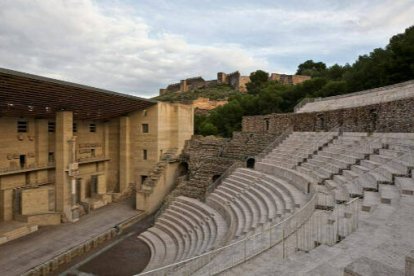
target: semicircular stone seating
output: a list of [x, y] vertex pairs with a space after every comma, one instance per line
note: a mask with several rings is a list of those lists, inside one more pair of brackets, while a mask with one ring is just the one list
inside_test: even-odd
[[[334, 208], [335, 204], [341, 204], [355, 197], [363, 198], [362, 211], [372, 211], [380, 204], [398, 204], [399, 192], [414, 195], [414, 180], [411, 176], [411, 171], [414, 167], [414, 153], [411, 157], [407, 152], [414, 152], [414, 135], [373, 133], [371, 136], [366, 133], [306, 132], [294, 132], [262, 159], [256, 161], [255, 169], [241, 168], [235, 170], [207, 197], [205, 202], [182, 196], [177, 197], [156, 221], [155, 225], [137, 237], [147, 244], [151, 251], [151, 257], [145, 271], [191, 258], [262, 231], [276, 224], [302, 207], [314, 192], [318, 192], [318, 204], [321, 209]], [[322, 243], [331, 244], [336, 242], [323, 235], [314, 240]], [[331, 233], [332, 224], [327, 222], [321, 232]], [[324, 219], [331, 222], [338, 218], [325, 213]], [[337, 234], [345, 236], [351, 233], [345, 229]], [[342, 213], [342, 219], [346, 222], [348, 218]]]
[[[280, 222], [285, 217], [292, 214], [302, 206], [309, 198], [309, 187], [316, 184], [314, 179], [303, 173], [291, 169], [334, 138], [338, 133], [294, 132], [278, 147], [266, 156], [262, 162], [258, 162], [255, 169], [240, 168], [236, 170], [228, 177], [208, 196], [205, 203], [198, 200], [182, 196], [177, 197], [157, 220], [154, 225], [138, 237], [147, 244], [151, 251], [151, 258], [145, 270], [149, 270], [185, 260], [225, 245], [233, 241], [252, 235]], [[289, 165], [280, 166], [282, 159], [288, 160], [289, 155]]]

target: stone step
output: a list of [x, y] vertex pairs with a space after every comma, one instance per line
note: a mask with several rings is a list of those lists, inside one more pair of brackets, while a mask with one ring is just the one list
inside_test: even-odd
[[394, 185], [380, 184], [379, 187], [380, 199], [382, 204], [390, 204], [395, 205], [398, 201], [399, 203], [400, 194], [398, 188]]
[[[152, 227], [146, 230], [150, 232], [158, 237], [162, 242], [165, 249], [165, 252], [164, 257], [159, 259], [159, 264], [158, 262], [157, 267], [159, 267], [167, 265], [173, 263], [176, 259], [178, 252], [179, 254], [175, 241], [171, 238], [172, 237], [162, 230], [155, 227]], [[158, 250], [158, 246], [156, 249]]]
[[282, 205], [283, 209], [278, 213], [282, 214], [286, 210], [290, 211], [289, 212], [295, 208], [294, 204], [294, 200], [291, 191], [287, 189], [285, 183], [280, 183], [281, 179], [277, 180], [280, 182], [275, 182], [277, 179], [266, 174], [252, 170], [242, 168], [244, 169], [240, 169], [240, 173], [246, 173], [254, 174], [257, 179], [258, 186], [262, 185], [272, 191], [276, 196], [272, 198], [279, 206]]
[[146, 244], [147, 244], [150, 249], [151, 256], [149, 261], [144, 271], [152, 270], [153, 269], [157, 267], [160, 267], [161, 263], [164, 259], [165, 253], [165, 246], [162, 240], [159, 239], [157, 235], [155, 235], [149, 231], [145, 231], [138, 236], [138, 238]]
[[[224, 199], [219, 196], [214, 194], [210, 194], [206, 199], [206, 204], [215, 209], [221, 214], [226, 222], [227, 228], [226, 234], [220, 239], [216, 238], [214, 244], [213, 249], [220, 247], [225, 244], [240, 236], [242, 230], [236, 214], [232, 207], [233, 206], [228, 205]], [[236, 232], [240, 230], [240, 233]]]
[[371, 212], [380, 204], [380, 196], [378, 192], [364, 191], [364, 198], [362, 202], [362, 211]]
[[[213, 237], [217, 240], [221, 240], [225, 236], [227, 229], [227, 225], [223, 217], [217, 211], [206, 204], [200, 201], [195, 199], [182, 196], [180, 196], [175, 199], [179, 202], [185, 204], [194, 210], [194, 212], [199, 212], [200, 216], [204, 217], [204, 220], [212, 225], [211, 229]], [[210, 248], [214, 246], [214, 244], [210, 244], [209, 247]]]
[[260, 215], [260, 211], [256, 208], [256, 206], [251, 200], [244, 196], [244, 194], [238, 193], [230, 188], [226, 187], [227, 186], [223, 183], [225, 185], [221, 185], [214, 191], [217, 192], [222, 192], [225, 194], [229, 195], [231, 197], [235, 198], [235, 201], [238, 202], [241, 209], [244, 214], [246, 220], [245, 229], [244, 231], [247, 233], [254, 229], [258, 226], [258, 220]]
[[266, 195], [262, 194], [256, 184], [254, 184], [249, 187], [242, 184], [240, 185], [235, 185], [231, 183], [226, 183], [226, 180], [223, 184], [231, 189], [236, 191], [241, 194], [243, 194], [247, 197], [249, 197], [248, 201], [253, 203], [259, 209], [260, 217], [258, 222], [262, 224], [274, 217], [274, 210], [270, 210], [273, 208], [273, 204], [271, 204], [269, 199]]
[[165, 211], [163, 215], [158, 219], [160, 224], [166, 225], [173, 229], [174, 229], [174, 233], [180, 235], [176, 238], [182, 238], [184, 245], [184, 254], [181, 258], [181, 260], [199, 254], [198, 250], [197, 250], [200, 246], [200, 241], [197, 230], [195, 229], [193, 225], [182, 219], [181, 217], [177, 218], [176, 219], [175, 214], [168, 213]]
[[[171, 248], [174, 248], [175, 252], [174, 253], [175, 258], [174, 258], [173, 262], [178, 262], [184, 259], [185, 259], [185, 254], [190, 251], [190, 243], [188, 240], [188, 234], [185, 234], [185, 236], [180, 235], [179, 231], [177, 230], [173, 227], [171, 227], [171, 223], [169, 223], [162, 219], [160, 219], [154, 226], [153, 228], [161, 231], [169, 236], [170, 240], [172, 240], [174, 244], [175, 245]], [[171, 249], [167, 248], [167, 251]]]
[[210, 239], [214, 237], [211, 234], [209, 224], [194, 216], [194, 214], [185, 208], [178, 206], [172, 204], [169, 205], [169, 208], [164, 212], [173, 217], [177, 220], [181, 220], [188, 225], [193, 229], [199, 241], [199, 245], [196, 250], [197, 254], [201, 254], [205, 252], [209, 248], [207, 248], [211, 242]]
[[358, 258], [349, 264], [344, 268], [344, 275], [385, 275], [402, 276], [404, 275], [403, 271], [396, 269], [381, 262], [379, 262], [364, 256]]
[[413, 178], [403, 177], [396, 177], [395, 180], [395, 185], [400, 189], [402, 194], [407, 195], [414, 195], [414, 180]]
[[244, 235], [245, 223], [245, 217], [243, 213], [241, 211], [239, 207], [234, 204], [233, 199], [229, 199], [225, 197], [220, 193], [219, 193], [214, 192], [210, 194], [208, 198], [212, 197], [211, 198], [216, 200], [217, 201], [221, 202], [224, 206], [228, 206], [231, 210], [232, 214], [231, 219], [232, 217], [231, 224], [235, 225], [234, 233], [234, 237], [237, 238], [243, 235]]

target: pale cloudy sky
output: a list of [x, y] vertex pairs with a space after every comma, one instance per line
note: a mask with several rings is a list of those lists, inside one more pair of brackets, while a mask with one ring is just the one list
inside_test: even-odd
[[260, 0], [254, 1], [246, 0], [191, 0], [6, 0], [0, 0], [0, 67], [2, 67], [146, 97], [155, 96], [160, 88], [184, 78], [201, 75], [206, 79], [213, 79], [219, 71], [230, 72], [238, 70], [245, 74], [260, 68], [271, 72], [294, 73], [298, 64], [308, 59], [325, 62], [329, 65], [336, 63], [342, 64], [354, 62], [358, 55], [369, 53], [372, 49], [385, 46], [391, 36], [414, 24], [414, 0]]

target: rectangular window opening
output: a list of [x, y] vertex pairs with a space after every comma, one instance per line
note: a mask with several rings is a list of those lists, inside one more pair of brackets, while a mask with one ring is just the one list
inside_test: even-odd
[[89, 128], [90, 132], [91, 132], [95, 133], [96, 131], [96, 124], [95, 123], [91, 123], [89, 126]]
[[25, 168], [26, 166], [26, 155], [20, 155], [19, 158], [20, 168]]
[[54, 152], [49, 152], [48, 155], [48, 162], [50, 163], [54, 163], [55, 161]]
[[142, 124], [142, 132], [145, 133], [149, 133], [149, 125], [147, 124]]
[[26, 133], [28, 130], [28, 122], [25, 120], [18, 120], [17, 123], [17, 132], [20, 133]]
[[55, 132], [55, 122], [48, 122], [48, 132], [51, 133]]
[[145, 148], [143, 151], [143, 160], [147, 160], [148, 155], [147, 157], [147, 151]]

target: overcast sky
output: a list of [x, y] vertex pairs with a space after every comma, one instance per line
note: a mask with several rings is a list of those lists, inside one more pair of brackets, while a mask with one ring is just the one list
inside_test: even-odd
[[325, 62], [329, 65], [351, 63], [361, 54], [369, 53], [372, 49], [385, 46], [391, 36], [414, 24], [414, 0], [292, 0], [288, 1], [268, 0], [229, 0], [225, 1], [213, 0], [150, 0], [146, 1], [136, 0], [113, 1], [107, 0], [0, 0], [0, 67], [46, 76], [145, 97], [155, 96], [160, 88], [186, 78], [200, 75], [207, 79], [214, 79], [218, 71], [231, 72], [238, 70], [246, 74], [258, 69], [282, 73], [294, 73], [298, 65], [308, 59]]

